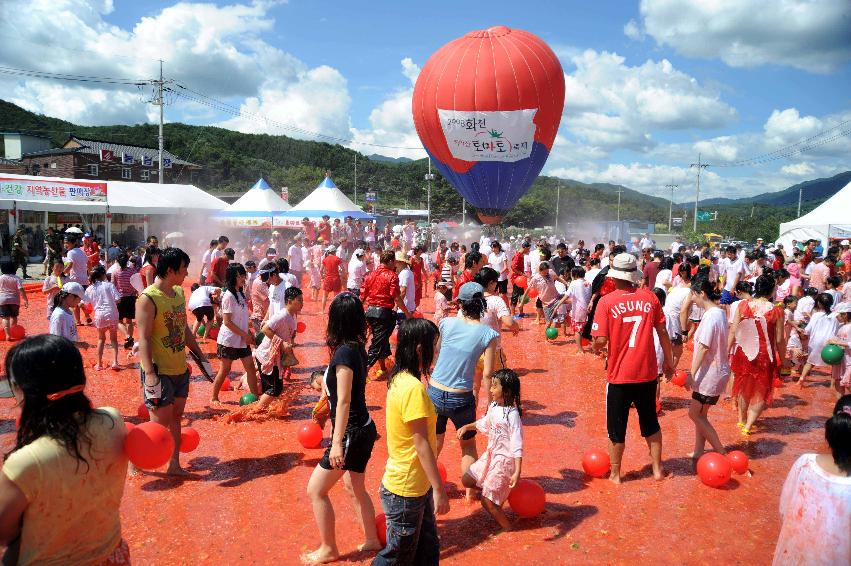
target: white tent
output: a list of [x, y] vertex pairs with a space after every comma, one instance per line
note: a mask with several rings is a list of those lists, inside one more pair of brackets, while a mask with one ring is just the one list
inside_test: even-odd
[[265, 180], [261, 178], [243, 195], [236, 201], [221, 212], [218, 216], [223, 223], [230, 226], [247, 227], [271, 227], [274, 215], [287, 211], [293, 208], [273, 190]]
[[851, 238], [851, 182], [838, 192], [812, 211], [792, 221], [781, 224], [778, 242], [782, 243], [785, 249], [789, 250], [793, 239], [800, 242], [812, 239], [820, 241], [825, 251], [829, 246], [830, 238]]
[[343, 218], [350, 216], [355, 219], [373, 219], [373, 216], [363, 211], [360, 207], [356, 205], [334, 184], [327, 173], [325, 178], [308, 196], [287, 212], [276, 216], [274, 221], [275, 225], [300, 228], [302, 219], [306, 217], [312, 220], [320, 220], [323, 215], [327, 215], [331, 218]]

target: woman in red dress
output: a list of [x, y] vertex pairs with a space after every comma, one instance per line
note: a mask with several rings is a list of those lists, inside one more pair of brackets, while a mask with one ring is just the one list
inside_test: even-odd
[[322, 305], [321, 312], [325, 314], [327, 300], [330, 293], [332, 299], [341, 291], [342, 287], [341, 269], [342, 263], [341, 259], [335, 254], [336, 250], [335, 246], [331, 245], [326, 248], [324, 257], [321, 266], [322, 290]]
[[424, 267], [424, 261], [422, 257], [423, 249], [420, 245], [413, 248], [413, 254], [410, 259], [410, 267], [414, 275], [415, 289], [415, 303], [418, 308], [424, 293], [424, 283], [427, 279]]
[[729, 345], [731, 349], [731, 368], [735, 376], [732, 391], [738, 406], [738, 424], [744, 435], [749, 435], [755, 422], [765, 408], [772, 400], [774, 379], [778, 377], [785, 347], [784, 312], [771, 301], [775, 287], [775, 280], [771, 275], [765, 274], [757, 278], [752, 298], [738, 302], [729, 334]]

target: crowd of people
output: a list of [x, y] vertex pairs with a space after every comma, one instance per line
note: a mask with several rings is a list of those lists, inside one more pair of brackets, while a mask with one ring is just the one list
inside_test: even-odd
[[[629, 415], [633, 407], [649, 449], [653, 478], [664, 480], [659, 398], [662, 379], [671, 380], [688, 348], [692, 353], [685, 385], [691, 392], [689, 415], [694, 427], [694, 462], [709, 450], [724, 454], [732, 439], [714, 428], [708, 413], [723, 398], [736, 405], [741, 436], [754, 434], [784, 372], [805, 386], [827, 343], [844, 349], [844, 358], [829, 370], [838, 401], [825, 431], [832, 455], [802, 456], [787, 481], [781, 507], [785, 529], [793, 514], [806, 505], [815, 529], [819, 510], [851, 500], [851, 250], [847, 240], [820, 252], [814, 240], [786, 252], [782, 247], [685, 245], [678, 239], [669, 249], [657, 249], [649, 236], [626, 245], [513, 235], [501, 241], [485, 233], [476, 242], [420, 238], [413, 222], [377, 233], [374, 223], [325, 218], [317, 224], [305, 219], [302, 230], [287, 239], [257, 240], [234, 249], [227, 235], [212, 239], [201, 253], [198, 281], [187, 281], [191, 257], [150, 237], [142, 253], [100, 254], [83, 238], [67, 233], [41, 289], [48, 302], [43, 334], [29, 338], [10, 349], [4, 367], [23, 411], [15, 446], [0, 475], [0, 541], [19, 541], [15, 551], [29, 562], [126, 563], [129, 551], [121, 538], [118, 510], [127, 462], [119, 447], [125, 433], [115, 409], [91, 409], [86, 398], [78, 325], [91, 324], [97, 331], [96, 370], [120, 370], [119, 336], [138, 364], [141, 395], [152, 420], [171, 430], [175, 447], [166, 472], [186, 475], [180, 463], [181, 423], [189, 391], [187, 348], [213, 383], [210, 404], [218, 403], [220, 389], [229, 381], [260, 398], [251, 411], [261, 411], [301, 384], [291, 370], [297, 365], [299, 318], [308, 291], [325, 321], [326, 371], [309, 378], [331, 422], [331, 439], [307, 486], [321, 545], [301, 558], [319, 564], [339, 559], [330, 489], [343, 479], [365, 537], [360, 549], [378, 552], [373, 564], [437, 564], [440, 545], [435, 518], [450, 507], [437, 462], [451, 420], [462, 451], [459, 469], [468, 500], [477, 499], [503, 530], [513, 527], [502, 507], [523, 473], [522, 382], [502, 347], [503, 334], [517, 334], [524, 317], [554, 352], [567, 342], [576, 346], [562, 355], [605, 358], [607, 382], [605, 412], [611, 463], [609, 480], [619, 484]], [[365, 397], [370, 380], [387, 380], [384, 431], [389, 456], [378, 492], [387, 521], [387, 544], [382, 548], [376, 531], [374, 506], [364, 476], [379, 434]], [[8, 335], [29, 299], [10, 261], [0, 274], [0, 314]], [[47, 539], [36, 533], [50, 505], [55, 513], [69, 512], [69, 520]], [[75, 555], [62, 555], [63, 545], [80, 526], [70, 516], [102, 522], [74, 542]], [[846, 528], [829, 555], [847, 563], [851, 557]], [[782, 542], [775, 564], [812, 550]], [[215, 339], [218, 369], [214, 372], [200, 345]], [[807, 482], [813, 495], [802, 503], [794, 489]], [[821, 529], [842, 529], [842, 518], [817, 525]], [[479, 456], [476, 434], [488, 436], [486, 451]], [[61, 366], [62, 379], [44, 380]], [[238, 359], [244, 374], [230, 373]], [[104, 363], [107, 338], [113, 353]]]

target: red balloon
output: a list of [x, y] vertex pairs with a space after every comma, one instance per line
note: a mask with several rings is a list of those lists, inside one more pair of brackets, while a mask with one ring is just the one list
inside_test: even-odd
[[306, 331], [306, 324], [303, 322], [298, 322], [297, 325], [296, 330], [298, 333], [302, 333]]
[[515, 277], [513, 281], [513, 284], [518, 287], [521, 288], [525, 289], [527, 286], [527, 279], [524, 275], [520, 275], [516, 277]]
[[688, 373], [684, 370], [677, 370], [672, 378], [671, 383], [680, 387], [684, 386], [686, 382], [688, 377]]
[[525, 518], [533, 518], [540, 514], [544, 510], [546, 499], [546, 495], [543, 488], [539, 484], [532, 480], [528, 479], [520, 479], [517, 484], [510, 493], [508, 499], [509, 504], [518, 516]]
[[592, 477], [601, 478], [606, 477], [609, 473], [611, 464], [609, 454], [603, 450], [595, 449], [585, 453], [582, 459], [582, 465], [586, 474]]
[[391, 240], [391, 246], [394, 248], [398, 248], [399, 244], [399, 240], [395, 238]]
[[730, 461], [724, 456], [716, 452], [710, 452], [705, 454], [698, 460], [697, 467], [697, 473], [702, 482], [706, 485], [712, 487], [720, 487], [726, 484], [730, 480], [732, 473], [732, 467]]
[[93, 305], [89, 303], [82, 303], [81, 305], [82, 309], [87, 315], [91, 315], [93, 312]]
[[375, 522], [377, 533], [378, 538], [383, 548], [387, 544], [386, 537], [387, 529], [386, 516], [383, 512], [375, 517]]
[[18, 325], [11, 326], [9, 330], [9, 337], [13, 340], [19, 340], [23, 339], [26, 335], [26, 331], [22, 325], [16, 324]]
[[312, 449], [320, 447], [323, 437], [323, 432], [319, 425], [314, 422], [309, 422], [302, 425], [299, 429], [297, 435], [299, 441], [304, 448]]
[[186, 453], [194, 451], [198, 446], [200, 442], [200, 435], [196, 429], [189, 427], [183, 427], [181, 433], [181, 441], [179, 451]]
[[584, 347], [588, 347], [591, 345], [591, 341], [588, 339], [583, 337], [581, 340], [581, 345]]
[[230, 380], [228, 379], [230, 378], [225, 377], [220, 389], [220, 391], [229, 391], [232, 389], [232, 385]]
[[149, 410], [143, 401], [137, 409], [137, 416], [144, 421], [150, 421], [150, 414]]
[[749, 468], [749, 457], [743, 452], [738, 450], [727, 453], [726, 457], [735, 473], [739, 474], [743, 474], [747, 472]]
[[207, 337], [212, 340], [216, 340], [219, 333], [220, 326], [214, 326], [213, 327], [212, 326], [207, 334]]
[[442, 462], [438, 461], [437, 464], [438, 471], [441, 478], [444, 484], [447, 482], [447, 478], [448, 476], [447, 471], [445, 467]]
[[128, 433], [124, 447], [126, 455], [135, 466], [142, 469], [155, 469], [167, 463], [174, 450], [174, 440], [169, 430], [160, 424], [152, 422], [146, 422], [135, 427]]
[[538, 296], [538, 292], [537, 288], [533, 287], [529, 287], [527, 291], [527, 296], [531, 298], [535, 298]]

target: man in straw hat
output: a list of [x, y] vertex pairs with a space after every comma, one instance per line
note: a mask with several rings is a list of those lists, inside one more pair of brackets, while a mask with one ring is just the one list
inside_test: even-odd
[[[656, 403], [657, 380], [661, 369], [669, 381], [674, 370], [671, 342], [666, 331], [665, 319], [660, 302], [649, 288], [638, 288], [643, 276], [633, 255], [622, 252], [614, 257], [607, 275], [615, 283], [615, 290], [599, 299], [594, 316], [592, 330], [594, 352], [598, 352], [608, 344], [606, 403], [607, 425], [611, 463], [610, 480], [617, 484], [621, 483], [621, 463], [624, 450], [627, 423], [631, 406], [636, 407], [641, 433], [649, 445], [654, 479], [660, 480], [665, 478], [661, 462], [662, 436], [657, 416]], [[664, 354], [664, 368], [657, 368], [653, 332], [655, 328]]]

